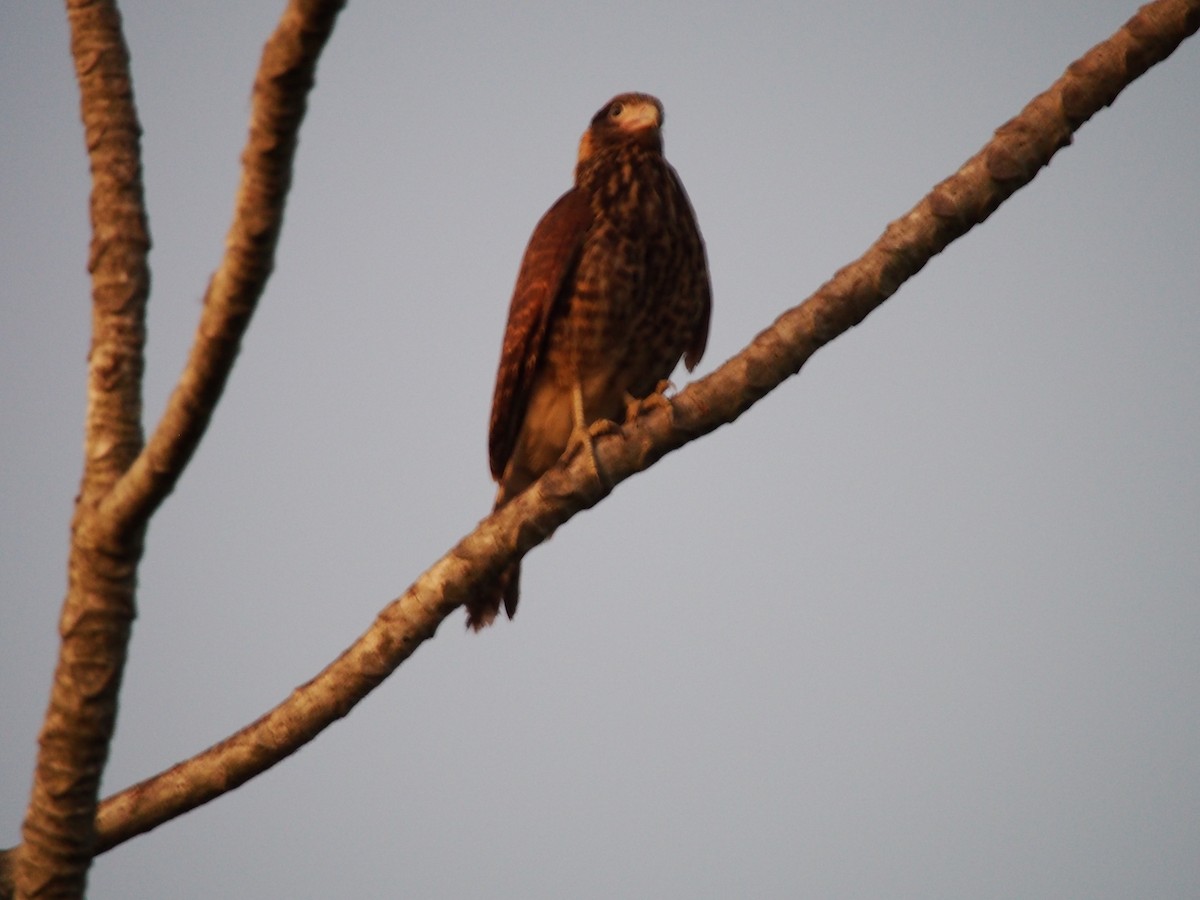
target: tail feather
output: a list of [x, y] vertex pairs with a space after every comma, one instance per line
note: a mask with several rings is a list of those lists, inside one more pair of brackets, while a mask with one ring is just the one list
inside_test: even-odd
[[[477, 632], [492, 624], [503, 605], [509, 620], [515, 615], [519, 597], [520, 563], [519, 559], [498, 574], [495, 580], [480, 587], [476, 596], [466, 602], [468, 628]], [[501, 480], [494, 503], [493, 511], [497, 510], [532, 483], [533, 478], [523, 470], [514, 471], [511, 462]]]
[[515, 614], [519, 597], [520, 565], [518, 561], [500, 573], [496, 580], [482, 587], [476, 596], [467, 601], [467, 627], [476, 632], [493, 623], [502, 605], [510, 620]]

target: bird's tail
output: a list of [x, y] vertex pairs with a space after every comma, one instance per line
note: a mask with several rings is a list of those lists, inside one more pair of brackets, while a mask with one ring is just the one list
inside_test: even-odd
[[[501, 571], [495, 579], [480, 586], [475, 595], [466, 601], [467, 617], [467, 626], [474, 631], [478, 631], [493, 623], [502, 605], [509, 619], [514, 617], [519, 597], [520, 559]], [[497, 494], [493, 511], [504, 505], [517, 492], [511, 490], [502, 482]]]
[[502, 571], [493, 581], [481, 586], [475, 595], [466, 602], [468, 628], [478, 631], [491, 624], [497, 616], [502, 604], [509, 619], [515, 615], [519, 595], [520, 565], [519, 560]]

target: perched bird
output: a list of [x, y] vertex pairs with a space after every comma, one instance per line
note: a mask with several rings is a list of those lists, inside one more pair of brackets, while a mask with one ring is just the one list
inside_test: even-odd
[[[574, 185], [540, 219], [527, 246], [512, 297], [494, 393], [489, 435], [490, 469], [499, 486], [494, 508], [498, 509], [529, 486], [558, 461], [573, 441], [581, 441], [594, 456], [588, 428], [599, 420], [622, 421], [629, 405], [654, 393], [683, 357], [689, 371], [696, 366], [706, 346], [710, 318], [711, 291], [704, 246], [691, 205], [678, 175], [663, 157], [661, 101], [647, 94], [627, 93], [614, 97], [595, 115], [580, 142]], [[502, 604], [511, 619], [518, 601], [520, 565], [518, 561], [467, 603], [469, 627], [477, 630], [492, 622]]]

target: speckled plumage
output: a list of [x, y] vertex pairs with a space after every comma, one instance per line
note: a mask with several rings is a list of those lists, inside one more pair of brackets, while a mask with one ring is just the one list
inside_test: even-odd
[[[574, 433], [601, 419], [622, 421], [628, 399], [648, 397], [683, 357], [689, 370], [696, 366], [705, 348], [711, 308], [711, 291], [703, 242], [689, 201], [676, 172], [662, 156], [662, 105], [646, 94], [621, 94], [598, 111], [581, 140], [574, 185], [538, 222], [524, 255], [510, 307], [494, 395], [489, 437], [490, 471], [499, 484], [496, 509], [525, 489], [560, 459]], [[519, 562], [468, 604], [468, 624], [476, 630], [492, 622], [502, 603], [511, 618], [518, 599]], [[582, 398], [583, 422], [575, 421], [576, 389]]]

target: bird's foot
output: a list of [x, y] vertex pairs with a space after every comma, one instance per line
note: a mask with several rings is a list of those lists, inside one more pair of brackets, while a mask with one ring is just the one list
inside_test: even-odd
[[577, 428], [572, 432], [563, 460], [569, 463], [579, 451], [585, 453], [598, 482], [606, 492], [612, 490], [613, 484], [611, 479], [600, 462], [595, 447], [594, 439], [620, 431], [620, 425], [610, 420], [601, 419], [584, 428]]
[[626, 409], [626, 421], [630, 421], [663, 407], [670, 407], [670, 400], [666, 395], [668, 390], [674, 391], [674, 384], [668, 380], [661, 380], [656, 386], [653, 392], [644, 398], [637, 398], [627, 393], [625, 397]]
[[581, 383], [576, 382], [573, 389], [573, 427], [565, 455], [565, 460], [570, 461], [580, 449], [584, 450], [599, 483], [606, 493], [612, 490], [613, 482], [600, 463], [595, 449], [594, 438], [620, 430], [620, 425], [605, 419], [599, 419], [589, 424], [585, 415]]

